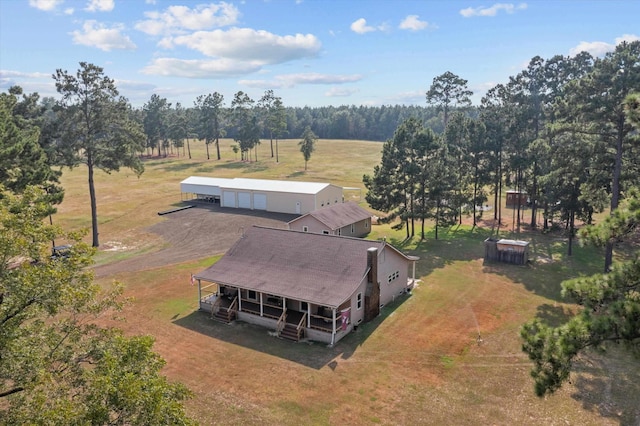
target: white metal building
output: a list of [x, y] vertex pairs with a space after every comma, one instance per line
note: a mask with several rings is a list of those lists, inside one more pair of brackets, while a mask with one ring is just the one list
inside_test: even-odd
[[191, 176], [181, 182], [182, 200], [198, 199], [213, 202], [219, 202], [222, 207], [240, 208], [273, 212], [296, 214], [305, 214], [325, 206], [343, 202], [342, 188], [333, 184], [325, 183], [289, 181], [236, 178], [231, 179]]

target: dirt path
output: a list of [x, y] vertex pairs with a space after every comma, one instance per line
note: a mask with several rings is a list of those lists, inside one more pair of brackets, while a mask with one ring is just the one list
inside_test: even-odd
[[286, 228], [286, 223], [299, 216], [295, 215], [238, 209], [222, 208], [217, 205], [198, 205], [197, 207], [165, 215], [166, 220], [150, 227], [146, 230], [162, 237], [166, 243], [166, 247], [160, 250], [120, 261], [98, 266], [94, 269], [96, 278], [103, 277], [122, 272], [131, 272], [143, 270], [205, 257], [226, 252], [240, 236], [243, 231], [254, 225], [266, 226], [280, 228]]

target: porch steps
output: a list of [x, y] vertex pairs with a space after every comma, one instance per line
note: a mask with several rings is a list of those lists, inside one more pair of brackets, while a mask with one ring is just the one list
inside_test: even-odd
[[212, 318], [217, 321], [227, 324], [228, 324], [235, 319], [235, 313], [234, 311], [228, 312], [224, 309], [220, 309], [212, 315]]
[[279, 336], [285, 339], [293, 341], [299, 341], [301, 337], [304, 337], [304, 330], [301, 330], [300, 336], [298, 336], [298, 332], [295, 325], [294, 325], [287, 323], [280, 333]]

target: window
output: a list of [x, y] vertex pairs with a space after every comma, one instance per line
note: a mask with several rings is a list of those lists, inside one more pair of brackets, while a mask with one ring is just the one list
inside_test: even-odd
[[364, 225], [364, 226], [366, 230], [369, 226], [369, 220], [367, 220], [369, 219], [365, 220]]
[[308, 232], [308, 226], [303, 226], [303, 232]]
[[307, 302], [300, 302], [300, 311], [303, 312], [307, 312], [308, 310], [308, 306]]
[[388, 282], [390, 285], [390, 283], [398, 278], [399, 278], [399, 271], [395, 271], [395, 272], [389, 275], [388, 278]]
[[362, 293], [358, 293], [357, 295], [356, 304], [358, 310], [360, 310], [362, 307]]
[[248, 292], [248, 299], [256, 300], [257, 298], [257, 296], [256, 291], [250, 290]]
[[323, 230], [322, 233], [326, 235], [329, 235], [330, 232], [326, 230]]
[[351, 224], [351, 234], [354, 234], [355, 232], [355, 224]]

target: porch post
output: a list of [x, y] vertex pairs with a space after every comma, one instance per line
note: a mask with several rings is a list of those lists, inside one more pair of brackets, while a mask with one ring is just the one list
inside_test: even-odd
[[331, 345], [333, 345], [335, 341], [336, 329], [336, 308], [333, 308], [332, 311], [332, 334]]
[[198, 300], [199, 305], [202, 299], [201, 292], [201, 281], [202, 280], [198, 279], [198, 296], [199, 294]]
[[287, 308], [286, 307], [286, 297], [283, 297], [282, 300], [283, 308], [283, 312], [286, 312]]
[[309, 328], [311, 324], [311, 303], [307, 303], [307, 328]]
[[263, 314], [263, 294], [264, 293], [260, 292], [260, 315], [262, 318]]
[[241, 311], [242, 311], [241, 304], [241, 290], [242, 289], [238, 288], [238, 310]]
[[415, 274], [416, 266], [416, 262], [415, 259], [412, 263], [413, 268], [412, 277], [412, 285], [415, 285]]

